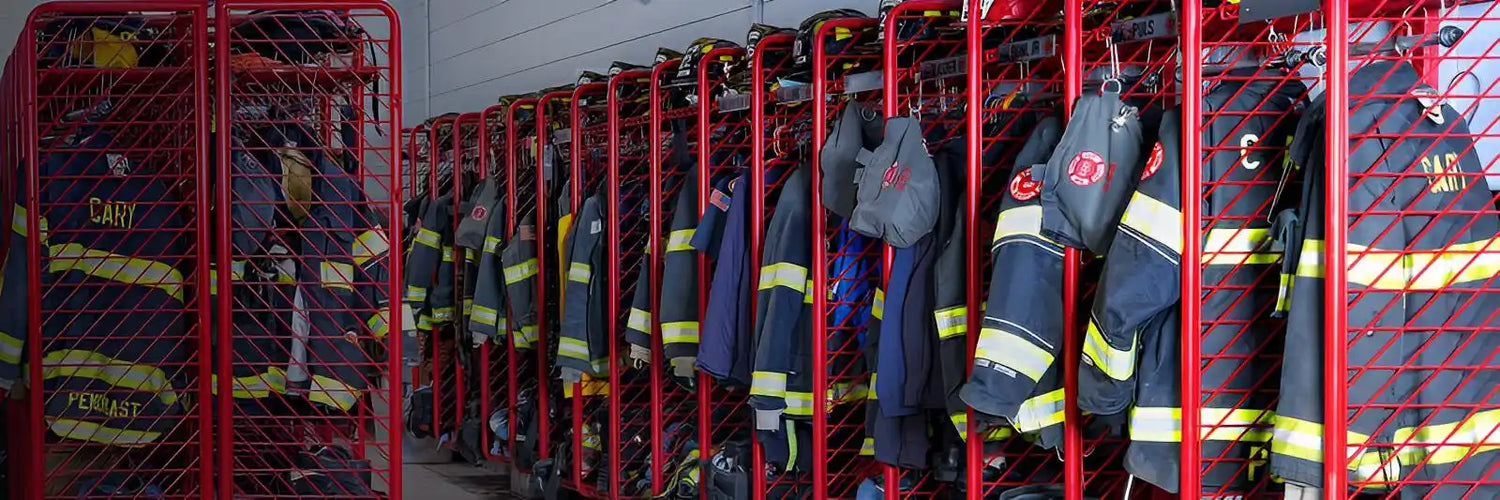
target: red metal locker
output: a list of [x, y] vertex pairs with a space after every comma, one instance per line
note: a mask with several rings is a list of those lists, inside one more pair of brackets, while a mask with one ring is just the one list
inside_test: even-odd
[[[502, 338], [484, 342], [479, 348], [479, 373], [478, 393], [480, 400], [480, 416], [483, 427], [481, 445], [490, 461], [509, 463], [514, 455], [512, 448], [512, 439], [502, 439], [489, 427], [489, 417], [496, 412], [509, 408], [509, 392], [510, 356], [507, 348], [508, 342]], [[508, 107], [504, 102], [486, 108], [481, 114], [481, 140], [479, 178], [481, 183], [494, 179], [504, 197], [510, 192], [508, 164], [511, 151], [507, 123]], [[514, 422], [508, 413], [506, 422]], [[510, 217], [509, 213], [492, 215]], [[506, 207], [511, 206], [506, 198]]]
[[[535, 244], [544, 234], [537, 229], [543, 215], [537, 212], [540, 171], [536, 124], [537, 98], [527, 97], [511, 102], [508, 113], [508, 153], [507, 184], [510, 188], [507, 193], [511, 212], [509, 221], [511, 238], [520, 238], [524, 245], [529, 238]], [[537, 343], [537, 328], [535, 324], [523, 324], [521, 320], [525, 315], [518, 310], [511, 314], [509, 341], [507, 341], [508, 358], [506, 406], [512, 434], [509, 452], [515, 457], [517, 442], [516, 436], [521, 417], [517, 412], [521, 398], [535, 398], [538, 393], [536, 387], [541, 375], [536, 355]], [[539, 286], [544, 277], [538, 271], [539, 253], [536, 261], [528, 261], [516, 265], [522, 269], [506, 273], [506, 282], [530, 276]], [[529, 464], [521, 470], [530, 471]]]
[[[600, 82], [581, 85], [575, 89], [572, 98], [572, 141], [571, 194], [572, 213], [577, 214], [586, 197], [601, 193], [610, 178], [608, 172], [612, 140], [609, 99], [609, 84]], [[570, 488], [586, 498], [604, 498], [609, 492], [598, 487], [597, 477], [608, 465], [602, 463], [601, 435], [610, 424], [609, 401], [615, 385], [611, 380], [592, 379], [564, 386], [565, 397], [571, 398], [571, 423], [572, 465], [568, 481]], [[571, 282], [568, 286], [582, 286]]]
[[572, 114], [573, 89], [551, 91], [540, 97], [537, 107], [537, 136], [549, 144], [550, 154], [546, 148], [537, 148], [537, 164], [542, 166], [543, 175], [537, 176], [538, 252], [539, 256], [537, 302], [538, 327], [536, 347], [537, 385], [534, 399], [537, 410], [538, 440], [536, 444], [536, 460], [552, 458], [552, 444], [558, 431], [567, 427], [553, 417], [554, 411], [561, 412], [561, 408], [553, 410], [554, 396], [562, 391], [557, 383], [558, 369], [556, 364], [562, 283], [566, 278], [557, 242], [559, 237], [558, 219], [562, 211], [571, 211], [571, 207], [559, 206], [560, 197], [572, 178], [571, 166], [574, 162], [571, 146], [573, 141]]

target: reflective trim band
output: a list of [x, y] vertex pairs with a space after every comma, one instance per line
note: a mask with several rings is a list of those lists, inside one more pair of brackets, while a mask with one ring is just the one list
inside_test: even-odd
[[472, 314], [472, 310], [474, 303], [473, 298], [464, 298], [461, 305], [462, 312], [461, 314], [465, 316], [469, 316]]
[[961, 412], [959, 413], [954, 413], [949, 415], [949, 418], [960, 436], [967, 439], [967, 433], [968, 421], [966, 412]]
[[1120, 350], [1113, 347], [1103, 335], [1097, 325], [1097, 321], [1091, 317], [1087, 327], [1083, 351], [1085, 362], [1097, 368], [1110, 378], [1121, 381], [1129, 380], [1134, 374], [1139, 338], [1132, 334], [1130, 350]]
[[48, 417], [49, 430], [60, 437], [67, 439], [92, 442], [128, 448], [136, 448], [141, 447], [159, 439], [163, 433], [158, 432], [129, 430], [106, 427], [97, 423], [65, 418], [54, 418]]
[[1003, 238], [1015, 236], [1041, 236], [1042, 218], [1042, 207], [1038, 205], [1029, 205], [1009, 209], [1002, 212], [998, 215], [992, 243], [997, 243]]
[[[872, 371], [870, 374], [870, 380], [868, 385], [871, 387], [877, 387], [878, 372]], [[874, 390], [868, 392], [868, 400], [878, 400], [878, 391], [872, 391]]]
[[[1375, 290], [1406, 291], [1440, 291], [1453, 285], [1488, 280], [1500, 274], [1500, 238], [1492, 238], [1476, 242], [1455, 244], [1439, 250], [1390, 251], [1352, 244], [1346, 246], [1347, 282]], [[1321, 240], [1304, 240], [1298, 276], [1323, 278], [1325, 242]]]
[[498, 320], [499, 314], [496, 309], [478, 305], [474, 305], [471, 317], [471, 321], [482, 325], [490, 326], [494, 326]]
[[[23, 236], [28, 236], [27, 228], [29, 224], [28, 212], [26, 206], [19, 204], [13, 205], [12, 224], [12, 231]], [[39, 217], [38, 221], [41, 228], [40, 235], [40, 241], [45, 243], [47, 240], [49, 224], [45, 217]]]
[[685, 229], [672, 231], [669, 235], [666, 251], [669, 253], [683, 251], [692, 251], [691, 241], [695, 233], [695, 229]]
[[349, 263], [335, 262], [324, 261], [320, 263], [319, 268], [321, 286], [326, 289], [336, 289], [348, 291], [353, 291], [354, 281], [354, 265]]
[[1306, 239], [1301, 242], [1301, 250], [1296, 269], [1296, 276], [1308, 278], [1320, 279], [1324, 278], [1324, 240]]
[[797, 460], [800, 446], [796, 433], [797, 426], [788, 420], [784, 425], [785, 432], [789, 452], [787, 464], [798, 464]]
[[[286, 392], [286, 377], [285, 370], [271, 366], [265, 373], [239, 377], [235, 377], [231, 380], [232, 388], [232, 397], [239, 399], [258, 399], [267, 398], [275, 394], [282, 394]], [[212, 379], [213, 394], [219, 394], [218, 375], [213, 375]]]
[[967, 331], [967, 316], [968, 312], [966, 306], [959, 306], [934, 312], [939, 340], [945, 340], [957, 337], [962, 337]]
[[873, 456], [875, 448], [874, 438], [866, 436], [862, 441], [859, 453], [862, 456]]
[[538, 265], [537, 260], [533, 258], [512, 266], [507, 267], [503, 270], [507, 285], [512, 285], [528, 278], [536, 276], [538, 272]]
[[[1253, 442], [1262, 443], [1271, 439], [1270, 425], [1275, 417], [1274, 413], [1266, 410], [1211, 408], [1201, 408], [1200, 413], [1200, 441]], [[1181, 408], [1134, 407], [1131, 411], [1129, 425], [1131, 439], [1135, 441], [1181, 443]]]
[[1500, 449], [1500, 410], [1488, 410], [1470, 416], [1463, 421], [1446, 424], [1398, 428], [1393, 433], [1393, 441], [1398, 444], [1395, 454], [1403, 465], [1425, 463], [1429, 465], [1457, 463], [1473, 455]]
[[1139, 234], [1179, 256], [1182, 248], [1182, 216], [1178, 209], [1137, 191], [1132, 197], [1120, 221], [1121, 225], [1133, 230], [1126, 232]]
[[1214, 228], [1206, 231], [1202, 259], [1204, 265], [1222, 265], [1226, 266], [1274, 264], [1279, 262], [1283, 254], [1283, 250], [1276, 242], [1269, 228]]
[[433, 321], [430, 315], [425, 311], [417, 317], [416, 324], [418, 330], [430, 330], [434, 328]]
[[752, 382], [750, 392], [751, 395], [757, 395], [781, 398], [785, 396], [787, 385], [787, 375], [782, 373], [759, 371], [752, 372]]
[[651, 314], [644, 310], [636, 308], [631, 308], [630, 313], [627, 319], [627, 328], [637, 331], [649, 334], [652, 332], [651, 327]]
[[182, 273], [170, 265], [155, 261], [125, 256], [88, 248], [80, 244], [70, 243], [49, 246], [47, 267], [51, 273], [61, 273], [75, 271], [99, 278], [131, 285], [147, 286], [160, 289], [179, 302], [183, 300], [183, 283], [185, 279]]
[[592, 277], [591, 266], [587, 263], [575, 262], [570, 265], [568, 273], [568, 280], [571, 281], [586, 284], [590, 282]]
[[[1011, 427], [997, 427], [985, 431], [983, 441], [990, 442], [1002, 441], [1011, 438], [1013, 434]], [[1056, 423], [1062, 423], [1060, 416]]]
[[307, 396], [308, 400], [315, 403], [333, 407], [346, 412], [351, 410], [357, 403], [361, 394], [360, 390], [351, 385], [330, 377], [319, 375], [313, 375], [310, 389]]
[[673, 344], [695, 344], [699, 343], [700, 335], [700, 324], [696, 321], [686, 321], [682, 322], [673, 322], [661, 324], [661, 331], [663, 343], [668, 345]]
[[537, 330], [535, 326], [521, 326], [512, 338], [515, 347], [519, 349], [531, 349], [535, 342]]
[[804, 294], [808, 280], [808, 270], [804, 267], [785, 262], [763, 266], [760, 271], [758, 289], [762, 291], [767, 291], [779, 286], [787, 288], [799, 294]]
[[431, 312], [431, 317], [433, 321], [440, 322], [447, 322], [452, 321], [454, 313], [453, 308], [450, 307], [446, 308], [434, 308]]
[[154, 393], [161, 403], [167, 405], [177, 404], [178, 399], [170, 380], [164, 371], [158, 367], [116, 359], [93, 351], [69, 349], [49, 352], [42, 359], [42, 380], [49, 380], [63, 378], [84, 378], [93, 379], [113, 387], [142, 392]]
[[1279, 274], [1279, 280], [1278, 293], [1275, 308], [1275, 312], [1286, 313], [1290, 311], [1291, 301], [1291, 295], [1294, 285], [1295, 280], [1293, 275], [1283, 274]]
[[982, 328], [975, 350], [975, 359], [983, 359], [1010, 369], [1025, 376], [1034, 382], [1039, 382], [1045, 372], [1055, 361], [1054, 355], [1016, 334], [996, 328]]
[[[806, 290], [803, 294], [803, 303], [810, 305], [814, 303], [815, 296], [814, 292], [815, 288], [812, 280], [809, 279], [805, 281], [803, 290]], [[831, 289], [828, 297], [833, 298], [832, 290]]]
[[1035, 396], [1024, 401], [1019, 408], [1013, 424], [1016, 429], [1022, 432], [1032, 432], [1063, 423], [1065, 414], [1065, 393], [1061, 388], [1047, 393]]
[[483, 245], [483, 252], [492, 254], [500, 247], [502, 240], [497, 237], [490, 236], [485, 238]]
[[591, 361], [590, 356], [589, 347], [586, 341], [580, 339], [565, 337], [559, 338], [559, 355], [587, 362]]
[[370, 261], [385, 256], [389, 251], [389, 240], [384, 232], [379, 227], [363, 232], [356, 239], [352, 246], [351, 253], [356, 266], [363, 266]]
[[24, 340], [17, 338], [6, 332], [0, 331], [0, 363], [15, 365], [21, 365], [24, 354]]
[[455, 248], [451, 246], [444, 245], [441, 250], [442, 254], [442, 262], [455, 262]]
[[[243, 280], [247, 266], [246, 261], [231, 261], [231, 278], [234, 282]], [[219, 274], [217, 269], [210, 269], [210, 294], [217, 294], [219, 289]]]
[[417, 286], [411, 286], [409, 285], [405, 292], [405, 301], [410, 302], [419, 303], [427, 301], [428, 291], [426, 288]]
[[437, 232], [424, 228], [419, 228], [414, 238], [415, 243], [437, 250], [441, 250], [440, 236]]
[[389, 331], [389, 323], [388, 319], [391, 312], [387, 309], [383, 309], [372, 315], [366, 322], [367, 329], [374, 338], [381, 339], [388, 335]]
[[784, 412], [787, 415], [797, 417], [810, 417], [813, 413], [813, 397], [811, 393], [798, 392], [794, 391], [787, 391], [783, 398], [786, 405]]
[[875, 319], [883, 319], [883, 311], [885, 302], [885, 298], [883, 289], [877, 288], [875, 291], [871, 309], [872, 315]]

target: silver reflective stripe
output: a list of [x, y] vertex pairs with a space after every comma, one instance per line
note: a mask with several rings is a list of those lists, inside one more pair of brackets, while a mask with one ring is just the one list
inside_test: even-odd
[[1122, 225], [1166, 248], [1175, 254], [1181, 255], [1182, 243], [1182, 225], [1181, 214], [1179, 210], [1149, 196], [1137, 192], [1132, 197], [1121, 220]]
[[1038, 205], [1029, 205], [1009, 209], [1000, 213], [997, 219], [993, 241], [998, 241], [1003, 238], [1011, 236], [1026, 235], [1039, 236], [1042, 224], [1042, 207]]
[[506, 268], [504, 270], [505, 279], [507, 284], [513, 284], [536, 275], [538, 271], [538, 264], [535, 258]]
[[1034, 382], [1038, 382], [1049, 367], [1053, 364], [1055, 357], [1047, 351], [1033, 344], [1022, 337], [1004, 330], [993, 328], [982, 328], [976, 347], [975, 357], [993, 362], [1023, 374]]
[[486, 237], [483, 246], [483, 251], [487, 253], [494, 253], [498, 249], [502, 242], [500, 238], [496, 237]]
[[576, 262], [571, 264], [568, 273], [568, 280], [586, 284], [590, 282], [592, 275], [590, 265], [583, 263]]
[[651, 331], [651, 316], [649, 312], [635, 308], [631, 308], [627, 321], [627, 328], [642, 332], [649, 334]]
[[1062, 423], [1065, 413], [1065, 395], [1063, 390], [1059, 389], [1050, 392], [1035, 396], [1024, 401], [1018, 410], [1014, 425], [1020, 432], [1031, 432]]
[[770, 265], [763, 266], [760, 271], [758, 287], [761, 290], [768, 290], [778, 286], [785, 287], [799, 293], [804, 293], [807, 282], [808, 270], [804, 267], [789, 263], [778, 263]]
[[695, 231], [694, 229], [686, 229], [682, 230], [677, 230], [670, 233], [667, 246], [667, 252], [690, 251], [692, 248], [690, 243]]
[[1129, 380], [1134, 374], [1138, 338], [1133, 336], [1131, 340], [1132, 344], [1129, 350], [1120, 350], [1113, 347], [1104, 336], [1098, 327], [1095, 319], [1091, 318], [1087, 326], [1083, 351], [1085, 361], [1102, 371], [1106, 375], [1113, 379], [1121, 381]]

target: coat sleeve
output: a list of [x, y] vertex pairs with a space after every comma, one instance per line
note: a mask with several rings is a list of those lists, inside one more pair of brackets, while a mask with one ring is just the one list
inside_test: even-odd
[[652, 331], [652, 317], [650, 299], [651, 284], [650, 259], [654, 258], [647, 247], [645, 257], [641, 259], [637, 271], [630, 309], [628, 314], [624, 336], [631, 348], [631, 357], [642, 362], [649, 362]]
[[[599, 236], [590, 229], [602, 223], [597, 211], [598, 197], [590, 197], [583, 204], [567, 236], [566, 276], [569, 282], [564, 298], [567, 309], [574, 312], [563, 317], [559, 342], [558, 362], [561, 367], [581, 373], [596, 373], [594, 369], [596, 361], [590, 348], [591, 327], [595, 326], [590, 320], [589, 311], [594, 273], [592, 267], [592, 248]], [[565, 377], [565, 382], [577, 382], [577, 378]]]
[[659, 317], [664, 356], [669, 359], [696, 357], [700, 332], [699, 313], [699, 257], [691, 244], [696, 232], [698, 217], [696, 190], [684, 188], [678, 196], [667, 240], [661, 291]]
[[470, 332], [478, 339], [498, 339], [508, 326], [505, 320], [502, 280], [499, 253], [503, 241], [504, 217], [498, 215], [499, 204], [488, 221], [484, 240], [480, 253], [480, 266], [476, 278], [475, 302], [469, 322]]
[[788, 377], [802, 365], [801, 360], [792, 359], [794, 336], [803, 320], [804, 304], [808, 297], [810, 261], [808, 207], [796, 205], [807, 201], [806, 169], [800, 169], [786, 181], [769, 227], [761, 261], [756, 297], [757, 305], [754, 331], [755, 351], [749, 404], [757, 410], [756, 429], [778, 429], [781, 414], [788, 408]]
[[404, 300], [415, 309], [422, 309], [426, 307], [442, 256], [442, 240], [439, 231], [441, 218], [437, 203], [428, 203], [422, 213], [419, 224], [416, 229], [404, 268], [405, 294]]
[[[27, 259], [31, 248], [28, 212], [24, 205], [17, 204], [10, 207], [11, 228], [4, 256], [3, 277], [0, 283], [0, 322], [0, 389], [9, 390], [15, 381], [22, 378], [22, 367], [25, 357], [29, 317], [27, 313], [28, 294]], [[46, 222], [42, 218], [41, 226], [46, 229]], [[24, 195], [14, 199], [25, 200]]]
[[[934, 315], [938, 336], [938, 344], [942, 385], [944, 389], [946, 406], [950, 415], [965, 415], [967, 407], [957, 394], [967, 376], [968, 316], [966, 285], [968, 243], [964, 227], [967, 217], [960, 212], [954, 230], [943, 251], [939, 256], [935, 271], [937, 278], [934, 283], [936, 304]], [[961, 433], [967, 429], [959, 428]]]
[[516, 229], [516, 233], [502, 251], [501, 259], [510, 321], [514, 331], [514, 343], [517, 348], [530, 349], [536, 341], [537, 326], [535, 301], [536, 281], [539, 267], [536, 256], [536, 246], [535, 214], [531, 213], [522, 218]]

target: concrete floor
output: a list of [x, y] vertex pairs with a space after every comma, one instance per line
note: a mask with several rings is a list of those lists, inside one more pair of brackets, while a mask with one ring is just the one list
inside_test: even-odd
[[431, 498], [449, 500], [509, 500], [514, 498], [510, 495], [507, 477], [490, 468], [455, 463], [435, 465], [408, 465], [403, 468], [403, 498], [412, 499]]

